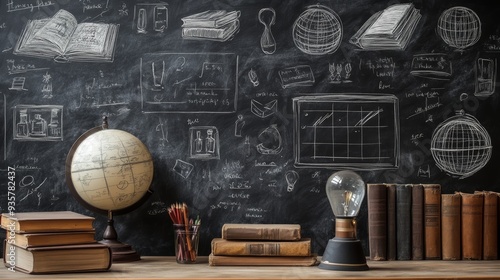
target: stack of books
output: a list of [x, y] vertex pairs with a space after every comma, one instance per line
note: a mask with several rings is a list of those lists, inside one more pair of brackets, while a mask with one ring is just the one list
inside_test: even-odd
[[31, 274], [76, 272], [105, 271], [111, 267], [112, 261], [111, 249], [106, 245], [99, 243], [95, 240], [95, 230], [93, 226], [94, 218], [70, 211], [53, 211], [49, 212], [2, 213], [0, 225], [6, 232], [6, 238], [3, 245], [3, 257], [4, 265], [11, 271], [19, 271]]
[[200, 39], [218, 41], [226, 41], [232, 39], [239, 30], [240, 26], [239, 18], [241, 13], [237, 11], [213, 10], [209, 10], [204, 12], [199, 13], [182, 18], [183, 23], [182, 28], [182, 37], [186, 39]]
[[211, 245], [211, 253], [209, 256], [209, 265], [214, 266], [231, 266], [229, 265], [250, 266], [256, 265], [269, 266], [311, 266], [317, 264], [317, 260], [316, 255], [311, 253], [311, 239], [301, 237], [301, 228], [299, 224], [224, 224], [222, 228], [222, 237], [213, 239]]

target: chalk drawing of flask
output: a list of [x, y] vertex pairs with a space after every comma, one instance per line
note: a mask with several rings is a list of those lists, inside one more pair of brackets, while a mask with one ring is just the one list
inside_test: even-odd
[[[262, 51], [266, 54], [273, 54], [276, 50], [276, 42], [274, 37], [271, 31], [271, 26], [274, 25], [276, 16], [275, 10], [272, 8], [264, 8], [259, 11], [259, 12], [258, 16], [259, 20], [264, 26], [264, 30], [262, 34], [260, 42]], [[268, 11], [272, 13], [272, 17], [270, 22], [269, 23], [269, 24], [265, 22], [263, 17], [262, 14], [267, 11]]]
[[147, 25], [147, 18], [146, 9], [142, 8], [140, 10], [139, 8], [137, 19], [137, 29], [138, 33], [147, 33], [146, 29]]

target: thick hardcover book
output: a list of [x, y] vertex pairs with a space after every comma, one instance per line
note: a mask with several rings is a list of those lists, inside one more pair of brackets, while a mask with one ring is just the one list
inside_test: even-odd
[[318, 264], [317, 256], [313, 255], [309, 256], [218, 256], [211, 254], [209, 256], [209, 265], [212, 266], [312, 266]]
[[411, 258], [412, 245], [411, 241], [412, 237], [411, 228], [411, 216], [412, 196], [411, 198], [412, 190], [412, 184], [398, 184], [396, 187], [396, 217], [397, 225], [396, 229], [397, 249], [397, 253], [396, 260], [410, 260]]
[[[51, 246], [24, 248], [10, 244], [5, 239], [3, 256], [5, 266], [23, 272], [31, 274], [56, 273], [82, 272], [99, 271], [106, 271], [111, 267], [112, 261], [112, 254], [109, 246], [99, 243], [75, 245]], [[12, 254], [16, 257], [10, 262]]]
[[387, 260], [396, 260], [397, 252], [396, 226], [396, 184], [387, 184]]
[[224, 26], [231, 22], [233, 22], [239, 18], [242, 12], [238, 11], [214, 10], [208, 10], [203, 12], [202, 12], [188, 16], [182, 18], [183, 23], [182, 27], [201, 27], [216, 28]]
[[468, 193], [461, 193], [462, 209], [461, 213], [462, 221], [462, 260], [481, 260], [482, 256], [483, 240], [483, 211], [484, 197], [482, 193], [476, 193], [472, 194]]
[[498, 260], [498, 253], [497, 249], [498, 245], [498, 200], [499, 198], [497, 192], [484, 191], [484, 203], [483, 226], [483, 254], [482, 256], [483, 260]]
[[201, 39], [219, 41], [223, 42], [233, 38], [234, 35], [239, 31], [240, 25], [239, 19], [229, 23], [223, 26], [219, 27], [182, 27], [182, 38], [187, 39]]
[[92, 243], [98, 242], [95, 239], [95, 231], [85, 231], [83, 232], [61, 232], [39, 233], [18, 233], [14, 235], [14, 240], [16, 245], [23, 248], [39, 246], [67, 245], [77, 244]]
[[301, 228], [300, 224], [241, 224], [227, 223], [222, 226], [222, 238], [230, 240], [285, 240], [296, 241], [301, 239]]
[[482, 256], [483, 260], [498, 260], [498, 249], [497, 251], [498, 243], [498, 193], [487, 191], [483, 192], [484, 198], [483, 228], [483, 254]]
[[60, 62], [75, 61], [98, 62], [112, 62], [114, 55], [115, 44], [118, 33], [119, 25], [103, 23], [82, 23], [78, 24], [76, 18], [70, 13], [61, 9], [52, 18], [33, 20], [28, 21], [13, 51], [14, 54], [42, 58], [48, 58]]
[[424, 260], [424, 207], [423, 186], [420, 184], [415, 184], [412, 188], [412, 204], [411, 217], [412, 223], [411, 227], [412, 235], [412, 260]]
[[233, 256], [311, 256], [311, 238], [304, 238], [298, 241], [254, 241], [232, 240], [228, 240], [220, 238], [214, 238], [211, 243], [211, 253], [216, 256], [224, 255]]
[[369, 244], [370, 258], [372, 260], [378, 261], [387, 260], [387, 188], [385, 184], [367, 184], [367, 193], [368, 215]]
[[424, 194], [424, 229], [425, 235], [424, 241], [425, 247], [424, 254], [424, 258], [430, 260], [441, 259], [441, 252], [442, 248], [441, 243], [441, 186], [438, 184], [423, 184]]
[[441, 219], [442, 229], [441, 233], [442, 247], [442, 260], [461, 260], [461, 198], [460, 194], [441, 194]]
[[9, 231], [14, 231], [20, 233], [49, 232], [72, 231], [89, 231], [94, 230], [93, 223], [95, 218], [70, 211], [49, 211], [47, 212], [19, 212], [12, 215], [8, 213], [3, 213], [1, 216], [1, 227]]

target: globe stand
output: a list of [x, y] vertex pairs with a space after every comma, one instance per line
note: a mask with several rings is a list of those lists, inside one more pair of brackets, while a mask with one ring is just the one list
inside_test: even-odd
[[108, 223], [102, 238], [104, 239], [99, 242], [111, 247], [112, 255], [113, 262], [129, 262], [136, 261], [140, 260], [140, 256], [130, 245], [123, 243], [118, 240], [118, 236], [114, 226], [114, 222], [113, 218], [112, 211], [108, 211]]

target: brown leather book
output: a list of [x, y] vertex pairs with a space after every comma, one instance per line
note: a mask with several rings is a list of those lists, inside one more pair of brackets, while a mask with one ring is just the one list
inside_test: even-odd
[[83, 231], [94, 230], [93, 226], [94, 218], [70, 211], [49, 211], [47, 212], [19, 212], [12, 215], [5, 213], [1, 214], [1, 227], [9, 231], [32, 233], [35, 232], [40, 232]]
[[209, 265], [212, 266], [312, 266], [318, 264], [317, 255], [305, 256], [239, 256], [216, 256], [210, 253], [209, 258]]
[[424, 196], [424, 231], [425, 235], [424, 242], [425, 246], [424, 255], [424, 259], [430, 260], [441, 259], [441, 186], [438, 184], [423, 184]]
[[387, 260], [387, 190], [385, 184], [367, 184], [367, 194], [368, 216], [369, 243], [370, 259], [376, 261], [380, 261]]
[[441, 233], [442, 245], [442, 260], [461, 260], [461, 198], [460, 194], [441, 194], [441, 217], [442, 229]]
[[227, 223], [222, 226], [222, 238], [230, 240], [283, 240], [296, 241], [301, 239], [301, 228], [299, 224], [241, 224]]
[[216, 256], [228, 255], [229, 256], [311, 256], [311, 238], [304, 238], [298, 241], [255, 241], [233, 240], [228, 240], [220, 238], [214, 238], [211, 243], [211, 253]]
[[412, 187], [412, 208], [411, 212], [412, 220], [411, 218], [412, 226], [411, 224], [412, 240], [412, 260], [424, 260], [424, 201], [423, 186], [420, 184], [414, 184]]
[[[4, 264], [8, 269], [12, 268], [18, 271], [31, 274], [54, 273], [84, 272], [97, 271], [106, 271], [112, 266], [112, 257], [111, 248], [104, 244], [96, 243], [73, 245], [51, 246], [24, 248], [9, 244], [5, 240], [4, 245], [5, 249], [3, 255]], [[15, 259], [12, 264], [9, 255], [14, 255]]]
[[483, 192], [484, 198], [483, 228], [483, 252], [482, 256], [483, 260], [498, 260], [498, 201], [499, 197], [497, 192], [485, 191]]
[[61, 232], [39, 233], [18, 233], [14, 235], [13, 239], [16, 245], [23, 248], [39, 246], [67, 245], [78, 244], [93, 243], [97, 242], [95, 239], [95, 231], [85, 231], [83, 232]]
[[387, 260], [396, 260], [397, 256], [397, 249], [396, 226], [396, 184], [387, 184]]
[[466, 193], [461, 193], [462, 209], [461, 213], [462, 217], [461, 223], [462, 233], [462, 260], [481, 260], [482, 256], [483, 240], [483, 211], [484, 197], [482, 193], [476, 193], [472, 194]]

